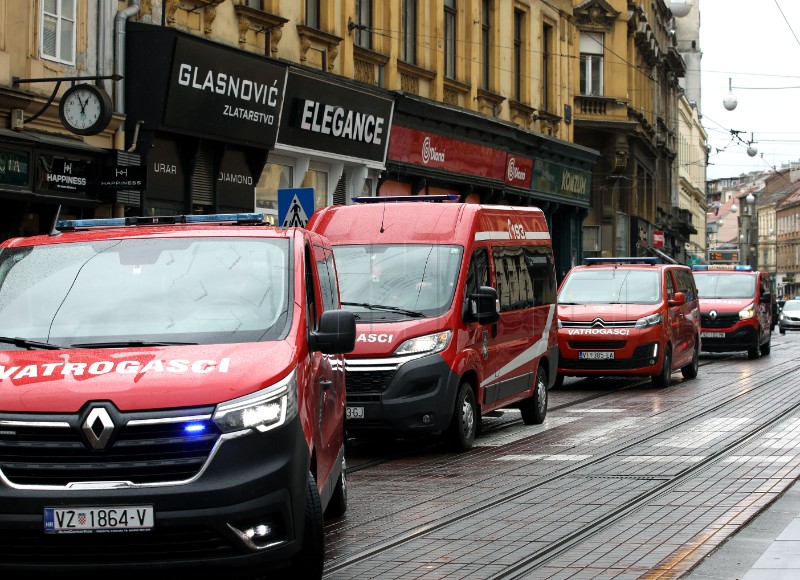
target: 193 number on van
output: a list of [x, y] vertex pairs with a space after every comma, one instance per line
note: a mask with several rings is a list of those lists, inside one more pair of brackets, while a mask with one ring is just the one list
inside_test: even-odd
[[523, 240], [526, 238], [524, 226], [521, 224], [513, 224], [509, 218], [508, 225], [509, 235], [511, 239], [516, 239]]

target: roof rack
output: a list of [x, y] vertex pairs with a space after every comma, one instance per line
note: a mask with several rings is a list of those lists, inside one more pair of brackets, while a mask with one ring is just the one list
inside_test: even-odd
[[444, 194], [440, 195], [419, 195], [397, 196], [361, 196], [351, 198], [354, 203], [372, 203], [395, 202], [431, 202], [454, 201], [459, 200], [459, 195], [455, 194]]
[[138, 216], [118, 218], [63, 220], [57, 222], [55, 228], [64, 231], [72, 231], [79, 229], [148, 225], [162, 225], [204, 223], [235, 223], [240, 225], [247, 224], [264, 224], [264, 215], [259, 213], [239, 213], [235, 214], [215, 214], [160, 216]]
[[615, 257], [593, 258], [588, 257], [583, 259], [583, 265], [590, 265], [613, 264], [635, 264], [654, 265], [660, 263], [660, 259], [655, 257]]

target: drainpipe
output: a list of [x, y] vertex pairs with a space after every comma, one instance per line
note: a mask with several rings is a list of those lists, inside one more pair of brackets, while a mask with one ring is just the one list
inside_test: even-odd
[[[124, 78], [125, 58], [125, 33], [126, 23], [128, 19], [138, 13], [140, 9], [140, 0], [129, 0], [129, 5], [123, 10], [117, 12], [115, 19], [115, 52], [114, 73], [123, 76], [122, 80], [116, 81], [116, 85], [114, 93], [114, 108], [117, 113], [125, 113], [125, 82]], [[115, 136], [115, 144], [118, 149], [124, 148], [124, 130], [121, 125]]]

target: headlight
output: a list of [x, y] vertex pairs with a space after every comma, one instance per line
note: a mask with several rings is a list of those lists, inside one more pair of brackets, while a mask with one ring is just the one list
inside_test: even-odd
[[286, 378], [271, 386], [255, 393], [219, 404], [214, 412], [213, 419], [223, 433], [227, 433], [251, 429], [263, 432], [270, 430], [281, 425], [295, 417], [298, 409], [297, 398], [297, 386], [296, 371], [293, 370]]
[[783, 320], [784, 316], [783, 312], [782, 314], [781, 312], [779, 315], [779, 320]]
[[755, 315], [755, 308], [754, 304], [750, 304], [749, 306], [739, 312], [739, 316], [740, 320], [745, 320], [753, 318]]
[[443, 351], [448, 347], [453, 333], [449, 330], [410, 339], [401, 344], [396, 350], [394, 354], [398, 356], [414, 354], [431, 354]]
[[635, 328], [641, 329], [653, 327], [663, 323], [663, 319], [661, 313], [657, 313], [639, 319], [636, 321]]

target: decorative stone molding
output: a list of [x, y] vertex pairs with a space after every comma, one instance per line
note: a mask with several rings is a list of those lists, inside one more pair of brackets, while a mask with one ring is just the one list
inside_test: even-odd
[[401, 80], [401, 90], [411, 94], [420, 95], [420, 80], [433, 81], [436, 77], [436, 73], [403, 61], [398, 61], [397, 66]]
[[379, 75], [375, 74], [379, 68], [386, 65], [389, 60], [389, 56], [358, 46], [354, 46], [354, 72], [355, 80], [369, 84], [376, 85], [379, 83]]
[[621, 13], [604, 0], [587, 0], [575, 7], [573, 12], [578, 28], [588, 30], [610, 30], [618, 17]]
[[443, 100], [446, 104], [454, 106], [464, 106], [462, 101], [469, 93], [471, 86], [446, 77], [443, 80]]
[[339, 52], [339, 46], [343, 39], [339, 37], [308, 26], [298, 24], [296, 27], [300, 40], [300, 63], [306, 63], [308, 50], [313, 46], [323, 51], [325, 55], [325, 67], [328, 72], [333, 72], [335, 67], [335, 60]]
[[520, 126], [526, 129], [530, 129], [533, 123], [537, 118], [535, 108], [517, 101], [509, 100], [509, 105], [511, 121]]
[[478, 89], [476, 98], [478, 107], [478, 111], [485, 114], [489, 114], [493, 116], [498, 116], [500, 107], [506, 99], [502, 96], [482, 89]]
[[164, 8], [166, 24], [171, 25], [176, 25], [176, 13], [179, 8], [188, 12], [193, 12], [202, 9], [203, 13], [204, 29], [204, 34], [209, 37], [211, 33], [211, 26], [216, 16], [216, 6], [226, 0], [166, 0], [166, 4]]
[[269, 43], [269, 56], [276, 57], [278, 50], [278, 44], [282, 36], [282, 28], [289, 20], [285, 18], [260, 10], [255, 9], [248, 6], [238, 4], [234, 6], [234, 12], [238, 19], [239, 44], [240, 48], [244, 48], [248, 31], [252, 30], [257, 33], [265, 33], [265, 45]]

